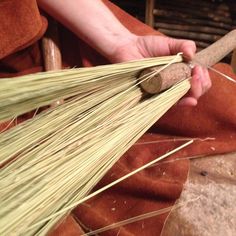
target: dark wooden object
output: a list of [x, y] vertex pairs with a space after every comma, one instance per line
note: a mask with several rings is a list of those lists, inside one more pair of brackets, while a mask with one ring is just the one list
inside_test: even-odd
[[145, 19], [145, 23], [150, 26], [153, 27], [154, 23], [154, 18], [153, 11], [155, 3], [155, 0], [146, 0], [146, 8]]
[[[46, 33], [42, 40], [42, 47], [44, 62], [44, 69], [47, 71], [58, 70], [62, 69], [62, 59], [60, 50], [59, 45], [58, 26], [56, 21], [49, 17], [48, 18], [48, 28]], [[63, 103], [63, 100], [59, 100], [57, 101], [50, 106], [54, 107]]]

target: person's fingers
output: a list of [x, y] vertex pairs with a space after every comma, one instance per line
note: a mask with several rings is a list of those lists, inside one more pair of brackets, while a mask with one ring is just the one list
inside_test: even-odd
[[208, 71], [205, 67], [197, 66], [195, 66], [192, 72], [192, 77], [193, 77], [192, 81], [193, 85], [192, 87], [193, 95], [194, 97], [199, 98], [199, 94], [197, 89], [195, 89], [196, 86], [195, 77], [197, 77], [199, 78], [199, 82], [201, 87], [201, 92], [200, 96], [204, 94], [211, 86], [211, 80]]
[[180, 52], [183, 52], [185, 59], [186, 57], [189, 61], [190, 60], [194, 57], [196, 50], [196, 43], [195, 45], [194, 41], [189, 40], [185, 40], [169, 38], [167, 40], [169, 48], [171, 54], [176, 54]]
[[[149, 36], [139, 38], [139, 50], [144, 57], [155, 56], [159, 55], [160, 56], [168, 55], [172, 54], [176, 54], [179, 52], [183, 52], [184, 56], [187, 60], [191, 60], [193, 58], [196, 51], [196, 46], [193, 41], [187, 40], [176, 39], [160, 36]], [[196, 106], [198, 100], [211, 86], [211, 82], [208, 71], [207, 69], [201, 66], [197, 65], [193, 68], [192, 72], [191, 87], [189, 91], [184, 98], [181, 99], [178, 104], [181, 105]], [[149, 45], [155, 45], [155, 47], [151, 46]]]
[[192, 77], [191, 82], [191, 87], [189, 91], [184, 98], [181, 99], [178, 103], [178, 105], [191, 106], [196, 106], [198, 98], [202, 95], [202, 89], [200, 77], [202, 73], [202, 71], [200, 67], [199, 68], [195, 68], [195, 73]]
[[177, 104], [177, 105], [184, 106], [196, 106], [197, 104], [197, 99], [196, 99], [192, 97], [185, 97], [181, 99]]
[[195, 66], [193, 70], [192, 71], [191, 88], [185, 97], [181, 99], [178, 103], [178, 105], [191, 106], [196, 106], [197, 104], [198, 99], [211, 87], [211, 82], [209, 74], [207, 69], [200, 66]]
[[195, 98], [196, 99], [197, 99], [201, 96], [203, 91], [202, 88], [202, 83], [203, 71], [201, 67], [200, 66], [196, 66], [193, 68], [192, 75], [191, 84], [191, 88], [189, 94], [191, 96]]
[[208, 90], [209, 90], [212, 84], [209, 74], [208, 70], [206, 69], [208, 68], [202, 68], [203, 72], [203, 78], [202, 83], [203, 93], [204, 93]]

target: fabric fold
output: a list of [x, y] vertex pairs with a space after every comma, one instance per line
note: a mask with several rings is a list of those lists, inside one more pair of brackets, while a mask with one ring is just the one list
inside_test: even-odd
[[4, 0], [0, 2], [0, 39], [1, 37], [0, 46], [0, 59], [1, 59], [28, 46], [32, 44], [42, 37], [45, 31], [47, 26], [47, 22], [45, 18], [41, 16], [37, 7], [36, 0], [20, 0], [22, 1], [14, 0]]

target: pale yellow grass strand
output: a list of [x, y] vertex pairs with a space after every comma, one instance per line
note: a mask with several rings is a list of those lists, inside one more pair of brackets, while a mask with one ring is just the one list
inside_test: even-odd
[[193, 143], [192, 139], [191, 141], [188, 142], [171, 151], [152, 161], [139, 168], [132, 172], [115, 181], [110, 184], [105, 186], [80, 200], [67, 207], [48, 217], [34, 225], [31, 226], [27, 229], [30, 229], [38, 225], [38, 224], [42, 224], [42, 223], [47, 221], [56, 216], [64, 213], [72, 209], [78, 205], [88, 200], [102, 192], [108, 189], [126, 179], [150, 166], [163, 159], [175, 153], [189, 145]]
[[177, 56], [173, 56], [157, 58], [151, 58], [130, 62], [87, 68], [75, 69], [53, 72], [47, 72], [24, 76], [20, 77], [15, 80], [9, 79], [1, 79], [0, 84], [0, 120], [10, 119], [13, 115], [15, 116], [42, 106], [49, 105], [57, 99], [67, 98], [76, 94], [82, 90], [86, 93], [91, 87], [96, 86], [101, 83], [108, 82], [118, 75], [122, 75], [124, 76], [128, 73], [132, 73], [133, 77], [137, 77], [137, 73], [146, 68], [152, 66], [167, 64], [171, 60], [175, 57], [175, 61], [182, 61], [182, 57], [179, 55]]
[[192, 199], [183, 203], [178, 203], [173, 206], [164, 208], [162, 209], [146, 213], [121, 221], [117, 222], [99, 229], [87, 232], [86, 234], [82, 234], [81, 236], [85, 236], [96, 235], [103, 232], [120, 227], [122, 227], [128, 224], [134, 223], [143, 220], [148, 219], [152, 217], [158, 216], [171, 211], [187, 205], [188, 204], [198, 200], [199, 198], [200, 197], [193, 199]]
[[190, 138], [185, 137], [187, 138], [175, 137], [177, 138], [170, 138], [157, 140], [149, 141], [138, 142], [133, 145], [141, 145], [154, 144], [168, 142], [174, 142], [187, 141], [191, 140], [204, 142], [205, 141], [211, 141], [216, 139], [212, 137], [200, 138], [188, 137]]
[[209, 70], [211, 70], [220, 75], [224, 78], [225, 78], [230, 81], [234, 83], [236, 83], [236, 80], [235, 80], [231, 77], [219, 71], [212, 67], [208, 67]]

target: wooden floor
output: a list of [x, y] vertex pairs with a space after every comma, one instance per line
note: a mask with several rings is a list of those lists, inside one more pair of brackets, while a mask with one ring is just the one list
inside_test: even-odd
[[191, 165], [189, 177], [178, 203], [184, 204], [171, 212], [164, 228], [162, 235], [163, 236], [231, 236], [236, 235], [236, 153], [215, 156], [209, 157], [199, 158], [191, 161]]

